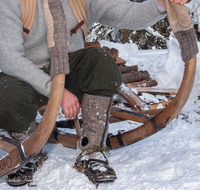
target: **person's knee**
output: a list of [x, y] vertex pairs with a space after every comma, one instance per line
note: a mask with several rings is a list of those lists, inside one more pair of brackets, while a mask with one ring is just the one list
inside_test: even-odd
[[88, 48], [87, 53], [88, 60], [89, 58], [90, 60], [91, 61], [97, 64], [99, 63], [101, 64], [103, 63], [108, 64], [114, 62], [114, 61], [110, 54], [107, 50], [100, 48], [90, 47], [92, 48]]
[[[88, 70], [86, 71], [93, 74], [86, 75], [89, 76], [89, 80], [89, 84], [93, 84], [93, 87], [101, 89], [105, 94], [105, 90], [107, 94], [105, 95], [111, 95], [115, 93], [121, 84], [122, 82], [121, 74], [118, 67], [116, 63], [110, 55], [109, 52], [103, 49], [99, 48], [92, 48], [88, 49], [87, 60], [88, 58], [88, 64], [85, 64], [85, 66], [84, 70]], [[82, 80], [84, 81], [88, 81], [88, 80]]]
[[98, 57], [98, 61], [96, 61], [96, 64], [100, 64], [97, 66], [99, 69], [99, 73], [101, 70], [102, 74], [102, 77], [106, 78], [107, 84], [113, 85], [113, 81], [116, 86], [117, 89], [121, 84], [122, 82], [121, 74], [117, 65], [113, 58], [112, 58], [110, 54], [107, 50], [100, 48], [95, 48], [91, 51], [93, 51], [93, 55], [97, 55]]
[[103, 68], [105, 72], [108, 70], [113, 70], [113, 72], [119, 72], [119, 70], [115, 68], [118, 68], [116, 63], [107, 50], [100, 48], [90, 47], [92, 48], [88, 48], [87, 57], [90, 61], [93, 64], [97, 65], [97, 67]]

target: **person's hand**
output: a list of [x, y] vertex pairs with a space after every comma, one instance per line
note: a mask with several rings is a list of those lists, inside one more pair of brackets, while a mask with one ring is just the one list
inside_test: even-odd
[[[188, 0], [170, 0], [170, 1], [175, 3], [178, 4], [182, 5], [188, 2]], [[165, 5], [164, 0], [157, 0], [158, 4], [164, 9], [166, 9]]]
[[170, 1], [175, 3], [178, 4], [182, 5], [188, 2], [188, 0], [170, 0]]
[[78, 99], [75, 95], [66, 89], [64, 89], [63, 96], [61, 104], [61, 106], [64, 112], [66, 118], [72, 119], [73, 118], [75, 119], [79, 112], [80, 106]]

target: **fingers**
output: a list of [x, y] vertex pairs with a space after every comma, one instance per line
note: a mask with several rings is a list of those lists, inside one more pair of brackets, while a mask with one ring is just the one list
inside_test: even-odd
[[182, 5], [188, 2], [188, 0], [184, 0], [179, 3], [180, 4]]
[[75, 115], [74, 117], [73, 115], [73, 118], [77, 118], [76, 117], [79, 113], [80, 109], [80, 105], [78, 101], [76, 104], [76, 110], [74, 111]]
[[74, 107], [70, 107], [68, 108], [69, 112], [69, 119], [72, 119], [75, 114], [74, 109]]
[[187, 3], [188, 0], [170, 0], [171, 2], [175, 2], [174, 3], [183, 5], [183, 4]]
[[[70, 115], [71, 118], [75, 119], [76, 117], [79, 113], [79, 109], [77, 105], [78, 100], [76, 100], [74, 105], [72, 107], [71, 111], [72, 111]], [[79, 103], [78, 102], [78, 104], [79, 104]]]
[[64, 111], [65, 115], [65, 117], [70, 119], [75, 118], [77, 118], [75, 117], [79, 114], [80, 106], [80, 105], [78, 101], [79, 100], [71, 101], [66, 100], [64, 103], [65, 106], [62, 107]]
[[79, 114], [80, 106], [78, 99], [75, 95], [65, 89], [63, 93], [63, 97], [62, 99], [61, 106], [64, 111], [65, 115], [65, 117], [70, 119], [75, 118]]

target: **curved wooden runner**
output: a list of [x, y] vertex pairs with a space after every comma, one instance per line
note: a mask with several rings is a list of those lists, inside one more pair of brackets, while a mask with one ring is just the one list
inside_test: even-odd
[[121, 134], [121, 141], [123, 141], [123, 144], [120, 144], [119, 139], [119, 137], [117, 136], [110, 137], [110, 144], [112, 149], [120, 148], [120, 147], [129, 145], [147, 137], [152, 134], [158, 131], [163, 129], [166, 125], [176, 117], [183, 107], [187, 101], [188, 99], [193, 86], [196, 70], [196, 57], [195, 57], [189, 61], [185, 67], [184, 77], [183, 78], [181, 86], [176, 96], [173, 101], [169, 104], [169, 106], [155, 116], [151, 117], [151, 119], [150, 119], [141, 126], [133, 130], [131, 130], [125, 133]]
[[[61, 74], [54, 77], [52, 83], [52, 87], [50, 96], [45, 113], [41, 122], [32, 136], [31, 136], [21, 144], [16, 142], [12, 142], [8, 139], [1, 137], [0, 142], [0, 148], [8, 152], [8, 155], [1, 159], [0, 162], [0, 176], [4, 175], [5, 174], [21, 164], [24, 160], [26, 160], [29, 156], [37, 154], [43, 147], [47, 141], [52, 131], [56, 121], [60, 106], [63, 93], [65, 78], [65, 74]], [[7, 141], [4, 140], [6, 139]]]

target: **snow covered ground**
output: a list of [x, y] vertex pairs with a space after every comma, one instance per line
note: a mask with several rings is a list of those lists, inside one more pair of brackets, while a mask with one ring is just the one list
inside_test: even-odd
[[[200, 93], [199, 87], [200, 83], [200, 71], [199, 67], [200, 59], [199, 53], [197, 56], [197, 71], [196, 78], [192, 93], [186, 105], [179, 116], [173, 121], [163, 130], [143, 140], [129, 146], [117, 150], [113, 150], [107, 155], [111, 166], [115, 169], [118, 177], [116, 181], [111, 184], [99, 184], [98, 190], [105, 190], [116, 189], [123, 190], [200, 190], [200, 131], [199, 127], [200, 123], [200, 99], [198, 102], [197, 97]], [[43, 167], [35, 173], [33, 183], [38, 186], [29, 188], [31, 187], [26, 186], [14, 188], [9, 186], [3, 181], [0, 182], [0, 189], [5, 190], [10, 190], [14, 189], [23, 190], [31, 189], [42, 190], [91, 190], [96, 189], [95, 185], [91, 183], [85, 175], [76, 171], [73, 167], [77, 154], [76, 150], [64, 147], [60, 144], [47, 143], [44, 148], [48, 153], [49, 159], [45, 161]], [[127, 65], [138, 65], [139, 69], [146, 70], [150, 73], [151, 77], [157, 80], [160, 87], [174, 88], [178, 89], [182, 80], [184, 64], [181, 60], [179, 47], [176, 40], [174, 38], [168, 42], [168, 50], [138, 50], [134, 44], [115, 44], [101, 40], [101, 46], [116, 47], [119, 51], [119, 56], [127, 61]], [[139, 124], [131, 122], [125, 121], [119, 123], [111, 124], [109, 131], [113, 133], [120, 129], [128, 129], [137, 127]]]

